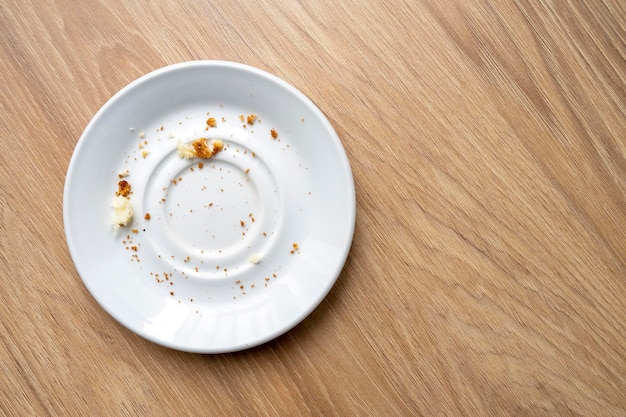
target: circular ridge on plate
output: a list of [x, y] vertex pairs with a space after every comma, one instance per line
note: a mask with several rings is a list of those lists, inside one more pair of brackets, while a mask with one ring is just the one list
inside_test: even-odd
[[[253, 152], [246, 147], [224, 139], [225, 150], [205, 164], [201, 170], [197, 160], [180, 160], [173, 149], [155, 167], [148, 177], [145, 193], [142, 199], [144, 211], [151, 213], [156, 222], [150, 222], [150, 227], [146, 230], [149, 243], [160, 253], [186, 253], [201, 257], [207, 262], [231, 262], [237, 257], [240, 264], [247, 263], [250, 255], [268, 252], [268, 244], [272, 239], [262, 238], [264, 230], [276, 230], [280, 225], [280, 204], [277, 184], [271, 171], [260, 158], [247, 157]], [[197, 234], [198, 227], [205, 233]], [[240, 226], [242, 220], [245, 224]]]
[[[279, 336], [303, 320], [323, 300], [341, 272], [350, 249], [354, 230], [356, 205], [353, 181], [348, 159], [336, 133], [322, 112], [298, 90], [275, 76], [246, 65], [222, 61], [193, 61], [162, 68], [135, 80], [115, 95], [99, 110], [83, 132], [70, 161], [64, 189], [64, 223], [68, 247], [82, 281], [99, 304], [122, 325], [150, 341], [175, 349], [201, 353], [231, 352], [255, 346]], [[129, 199], [134, 212], [132, 223], [116, 233], [111, 225], [111, 204], [120, 174], [133, 186]], [[179, 158], [175, 150], [179, 142], [187, 143], [201, 137], [223, 140], [225, 150], [206, 160]]]

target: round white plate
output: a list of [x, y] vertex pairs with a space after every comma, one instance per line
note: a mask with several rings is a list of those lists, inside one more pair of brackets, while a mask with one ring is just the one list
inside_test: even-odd
[[[347, 156], [333, 128], [319, 109], [294, 87], [266, 72], [245, 65], [219, 61], [197, 61], [168, 66], [146, 75], [121, 90], [100, 109], [81, 136], [69, 165], [64, 192], [64, 223], [69, 250], [83, 282], [100, 305], [122, 325], [151, 341], [175, 349], [192, 352], [215, 353], [235, 351], [258, 345], [283, 334], [304, 319], [321, 302], [335, 282], [347, 258], [353, 236], [356, 206], [353, 180]], [[135, 215], [130, 225], [114, 232], [111, 203], [118, 186], [120, 172], [133, 190], [129, 197]], [[223, 140], [224, 150], [210, 159], [181, 159], [176, 152], [178, 142], [187, 143], [202, 137]], [[215, 118], [215, 127], [208, 127], [207, 119]]]

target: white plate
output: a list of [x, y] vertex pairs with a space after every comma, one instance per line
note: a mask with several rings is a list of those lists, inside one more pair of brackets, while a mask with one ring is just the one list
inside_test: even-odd
[[[352, 241], [355, 219], [355, 191], [348, 159], [335, 131], [319, 109], [298, 90], [276, 77], [250, 66], [220, 61], [197, 61], [161, 68], [131, 83], [107, 102], [88, 125], [76, 147], [68, 169], [64, 193], [64, 222], [69, 250], [83, 282], [100, 305], [121, 324], [149, 340], [174, 349], [193, 352], [214, 353], [235, 351], [258, 345], [283, 334], [304, 319], [329, 292], [344, 265]], [[130, 201], [135, 214], [131, 225], [113, 232], [111, 202], [117, 189], [118, 173], [127, 170], [132, 190]], [[226, 144], [224, 151], [205, 161], [180, 159], [176, 151], [177, 141], [188, 142], [200, 137], [219, 138]], [[217, 127], [209, 128], [206, 122], [209, 117], [215, 118]], [[247, 124], [247, 115], [257, 115], [254, 124]], [[279, 134], [272, 139], [271, 130]]]

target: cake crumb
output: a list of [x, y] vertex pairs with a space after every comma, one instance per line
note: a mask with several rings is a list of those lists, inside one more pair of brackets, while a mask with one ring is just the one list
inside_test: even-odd
[[177, 153], [180, 158], [185, 159], [191, 159], [195, 157], [195, 153], [194, 149], [192, 145], [188, 143], [184, 143], [180, 140], [177, 145]]
[[129, 199], [121, 195], [117, 195], [113, 198], [112, 203], [113, 213], [112, 218], [113, 228], [115, 231], [119, 231], [119, 229], [128, 225], [131, 221], [133, 216], [133, 211]]
[[116, 192], [116, 196], [119, 196], [126, 197], [130, 194], [131, 190], [131, 185], [126, 180], [122, 180], [118, 182], [118, 191]]
[[251, 114], [247, 116], [246, 120], [247, 124], [252, 125], [253, 125], [255, 121], [257, 116], [255, 114]]
[[[185, 159], [191, 159], [195, 157], [202, 159], [207, 159], [222, 151], [224, 147], [224, 145], [222, 141], [218, 139], [214, 139], [209, 142], [207, 138], [200, 138], [188, 143], [179, 142], [177, 145], [177, 153], [180, 158]], [[200, 164], [198, 168], [201, 168]]]
[[278, 135], [278, 133], [275, 129], [271, 129], [270, 133], [272, 138], [275, 139], [277, 139]]
[[151, 218], [151, 217], [150, 213], [145, 213], [144, 218], [146, 220], [150, 220]]
[[209, 144], [206, 138], [201, 138], [191, 142], [195, 152], [195, 156], [204, 159], [210, 158], [214, 153], [213, 148], [209, 146]]
[[252, 264], [256, 264], [260, 263], [262, 258], [259, 255], [255, 254], [256, 255], [251, 255], [249, 258], [249, 262]]
[[216, 119], [212, 117], [211, 117], [207, 119], [206, 123], [208, 127], [214, 128], [218, 125], [216, 123]]

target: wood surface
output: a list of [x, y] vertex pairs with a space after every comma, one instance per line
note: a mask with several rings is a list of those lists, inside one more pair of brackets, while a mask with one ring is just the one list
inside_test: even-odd
[[[623, 1], [421, 0], [355, 2], [323, 0], [134, 1], [0, 0], [0, 214], [2, 286], [0, 293], [0, 414], [10, 416], [181, 416], [185, 415], [244, 416], [626, 416], [626, 5]], [[178, 352], [155, 345], [126, 330], [98, 306], [78, 277], [65, 243], [62, 200], [66, 169], [77, 141], [92, 116], [117, 91], [141, 75], [168, 64], [201, 59], [238, 61], [271, 72], [297, 87], [323, 109], [342, 141], [353, 169], [357, 198], [357, 223], [351, 254], [332, 292], [306, 320], [282, 337], [256, 348], [234, 354], [201, 355]]]

